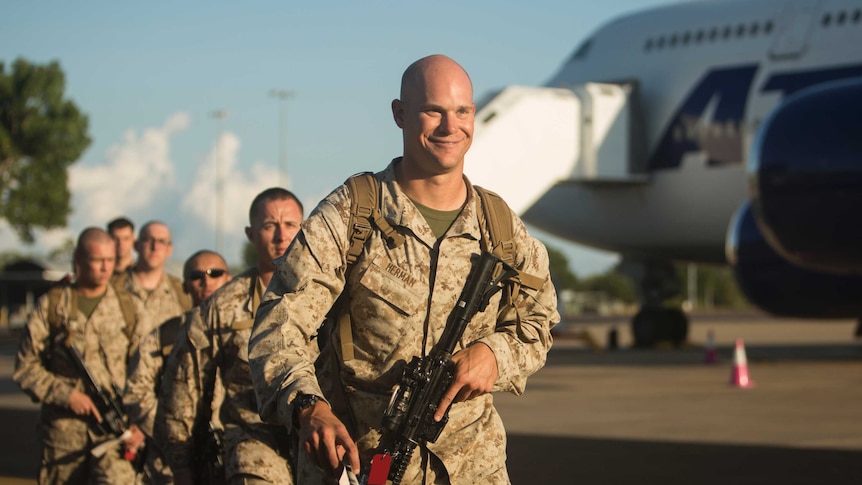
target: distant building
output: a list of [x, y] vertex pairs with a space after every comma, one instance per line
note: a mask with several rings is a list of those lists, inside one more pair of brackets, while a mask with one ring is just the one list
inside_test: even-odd
[[8, 263], [0, 273], [0, 329], [7, 331], [20, 329], [25, 325], [28, 314], [33, 310], [36, 300], [56, 283], [66, 276], [69, 272], [51, 268], [46, 263], [25, 259]]

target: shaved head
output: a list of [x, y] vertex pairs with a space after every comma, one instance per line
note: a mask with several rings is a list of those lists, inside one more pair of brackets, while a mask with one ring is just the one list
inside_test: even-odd
[[82, 258], [87, 256], [86, 252], [89, 244], [94, 243], [108, 243], [113, 244], [113, 239], [110, 234], [98, 227], [90, 227], [82, 231], [78, 238], [75, 251], [75, 258]]
[[102, 294], [106, 289], [114, 270], [116, 258], [114, 240], [105, 230], [95, 227], [89, 227], [79, 234], [74, 257], [74, 264], [77, 286], [84, 296], [91, 297]]
[[447, 79], [458, 78], [466, 82], [472, 93], [472, 81], [464, 68], [454, 60], [444, 55], [434, 54], [420, 59], [412, 63], [404, 72], [402, 76], [400, 94], [401, 101], [406, 102], [413, 100], [416, 96], [426, 91], [428, 87], [428, 80], [435, 77], [442, 75]]
[[[397, 176], [403, 190], [413, 180], [435, 180], [434, 185], [439, 186], [441, 180], [448, 180], [454, 190], [449, 195], [435, 190], [436, 198], [448, 200], [453, 204], [465, 194], [462, 177], [464, 157], [473, 140], [475, 104], [472, 99], [472, 81], [462, 66], [447, 56], [437, 54], [425, 57], [414, 62], [403, 72], [401, 88], [401, 99], [392, 100], [392, 110], [394, 121], [402, 131], [404, 152]], [[407, 187], [407, 194], [418, 202], [439, 210], [447, 210], [449, 203], [441, 203], [422, 196], [414, 187]]]

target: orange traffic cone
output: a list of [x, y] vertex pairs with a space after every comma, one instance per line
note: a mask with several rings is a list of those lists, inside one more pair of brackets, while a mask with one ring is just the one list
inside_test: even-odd
[[718, 362], [717, 352], [715, 347], [713, 330], [709, 330], [707, 334], [707, 340], [705, 346], [705, 351], [704, 362], [707, 364], [714, 364]]
[[754, 386], [754, 382], [749, 377], [748, 367], [746, 353], [742, 339], [737, 339], [735, 344], [734, 361], [731, 376], [730, 384], [736, 387], [745, 388], [749, 388]]

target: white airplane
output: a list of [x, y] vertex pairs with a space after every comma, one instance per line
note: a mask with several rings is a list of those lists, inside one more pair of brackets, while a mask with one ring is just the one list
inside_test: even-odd
[[530, 225], [580, 244], [619, 253], [642, 285], [643, 306], [632, 322], [636, 345], [647, 346], [658, 340], [684, 341], [688, 322], [680, 309], [665, 309], [660, 302], [680, 289], [670, 261], [734, 264], [740, 286], [752, 302], [775, 315], [854, 318], [862, 316], [862, 276], [833, 272], [862, 269], [862, 225], [857, 221], [862, 207], [862, 106], [862, 48], [862, 0], [730, 0], [681, 3], [628, 15], [604, 25], [586, 39], [543, 87], [509, 86], [479, 103], [473, 145], [467, 156], [466, 171], [472, 182], [497, 190]]

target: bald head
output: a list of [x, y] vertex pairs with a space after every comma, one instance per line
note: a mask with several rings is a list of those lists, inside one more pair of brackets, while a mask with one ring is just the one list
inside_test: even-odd
[[472, 82], [463, 67], [450, 58], [442, 55], [432, 55], [418, 60], [410, 65], [402, 76], [401, 99], [392, 100], [392, 111], [394, 120], [402, 132], [404, 152], [397, 176], [400, 184], [414, 200], [439, 210], [445, 210], [448, 204], [428, 203], [432, 201], [406, 186], [410, 180], [427, 180], [434, 178], [439, 186], [440, 177], [447, 177], [456, 193], [437, 192], [438, 199], [453, 200], [464, 194], [462, 177], [464, 157], [472, 142], [475, 106], [472, 100]]
[[420, 59], [412, 63], [403, 73], [401, 83], [400, 98], [403, 103], [411, 101], [428, 90], [429, 80], [434, 79], [445, 79], [451, 82], [466, 83], [472, 96], [472, 81], [464, 68], [454, 60], [444, 55], [435, 54]]

